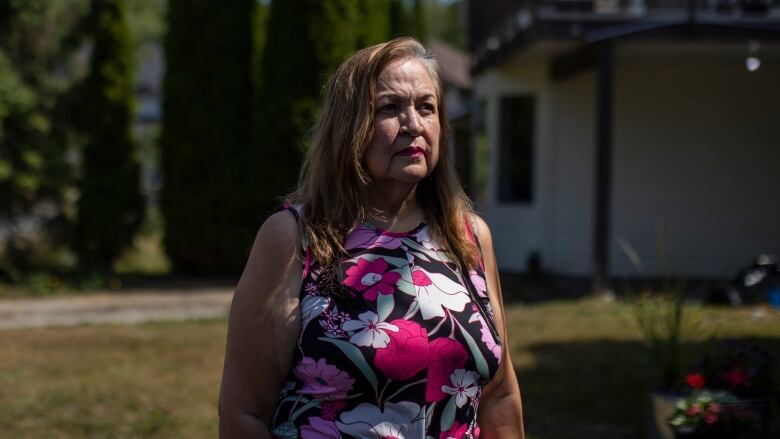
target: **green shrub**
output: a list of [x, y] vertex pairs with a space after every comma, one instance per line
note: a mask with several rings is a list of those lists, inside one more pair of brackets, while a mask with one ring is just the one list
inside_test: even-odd
[[131, 136], [131, 125], [133, 120], [134, 96], [132, 76], [132, 44], [126, 16], [126, 6], [124, 0], [94, 0], [92, 4], [92, 17], [94, 28], [94, 45], [91, 57], [90, 72], [83, 85], [81, 105], [86, 117], [84, 124], [87, 141], [82, 153], [81, 175], [79, 181], [78, 221], [75, 246], [82, 268], [89, 270], [109, 271], [113, 260], [130, 243], [142, 220], [144, 204], [139, 185], [139, 166], [134, 143]]
[[165, 221], [164, 245], [176, 271], [191, 274], [236, 274], [242, 264], [261, 215], [257, 207], [255, 189], [251, 183], [258, 168], [252, 164], [256, 157], [249, 143], [251, 88], [250, 73], [251, 60], [253, 0], [237, 0], [226, 2], [214, 0], [171, 0], [168, 5], [168, 31], [165, 39], [166, 71], [163, 87], [163, 124], [160, 142], [163, 183], [161, 194], [161, 207]]

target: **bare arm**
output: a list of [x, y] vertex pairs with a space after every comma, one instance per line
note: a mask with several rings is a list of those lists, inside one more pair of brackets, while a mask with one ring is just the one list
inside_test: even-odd
[[302, 275], [298, 248], [300, 244], [296, 220], [287, 212], [280, 212], [271, 216], [263, 225], [258, 233], [242, 276], [236, 288], [230, 311], [225, 361], [219, 398], [220, 438], [270, 438], [269, 426], [280, 388], [290, 368], [300, 326], [300, 318], [298, 294]]
[[476, 231], [482, 250], [485, 266], [489, 297], [496, 323], [502, 338], [502, 358], [497, 374], [484, 389], [480, 401], [478, 416], [478, 423], [480, 427], [480, 437], [486, 439], [524, 439], [524, 433], [521, 397], [516, 375], [510, 357], [501, 290], [490, 230], [484, 220], [475, 215]]

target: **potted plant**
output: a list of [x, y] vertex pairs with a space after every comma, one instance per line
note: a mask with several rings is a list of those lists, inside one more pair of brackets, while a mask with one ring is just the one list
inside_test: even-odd
[[668, 421], [674, 432], [676, 439], [739, 439], [747, 437], [752, 432], [756, 430], [758, 418], [754, 408], [728, 391], [697, 390], [687, 397], [681, 399], [677, 402], [675, 411]]
[[711, 339], [696, 367], [691, 368], [686, 376], [686, 383], [693, 392], [709, 391], [714, 392], [728, 392], [739, 404], [750, 407], [756, 417], [756, 423], [762, 438], [768, 433], [771, 401], [778, 396], [774, 381], [775, 359], [765, 350], [755, 343], [729, 339], [719, 341]]
[[677, 401], [684, 396], [687, 388], [683, 378], [686, 365], [682, 344], [683, 338], [694, 334], [698, 322], [693, 316], [685, 302], [681, 289], [668, 286], [665, 291], [657, 292], [647, 289], [637, 296], [632, 305], [634, 319], [639, 329], [643, 341], [658, 372], [657, 384], [649, 391], [650, 409], [649, 438], [672, 439], [674, 434], [667, 422], [670, 415], [674, 412]]

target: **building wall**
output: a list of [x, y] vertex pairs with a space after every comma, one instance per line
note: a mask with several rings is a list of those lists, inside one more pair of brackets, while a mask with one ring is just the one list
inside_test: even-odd
[[[611, 274], [621, 276], [678, 274], [687, 277], [727, 277], [761, 252], [780, 254], [780, 132], [773, 104], [780, 102], [780, 87], [775, 86], [780, 75], [777, 63], [767, 63], [755, 72], [747, 72], [740, 57], [700, 58], [674, 55], [674, 45], [642, 57], [631, 47], [619, 48], [616, 55], [615, 111], [610, 259]], [[529, 92], [537, 95], [536, 198], [531, 206], [500, 206], [496, 201], [495, 175], [480, 206], [493, 231], [497, 256], [501, 269], [522, 272], [529, 251], [539, 249], [546, 269], [559, 274], [588, 276], [592, 267], [592, 248], [594, 181], [595, 72], [589, 71], [562, 82], [550, 83], [543, 63], [523, 63], [494, 70], [476, 80], [476, 94], [489, 102], [488, 134], [494, 149], [498, 147], [497, 101], [504, 93]], [[618, 244], [624, 242], [637, 252], [642, 262], [641, 274]]]
[[555, 83], [552, 94], [553, 118], [551, 122], [554, 139], [551, 145], [552, 159], [546, 168], [555, 189], [545, 201], [551, 211], [550, 244], [544, 257], [547, 261], [545, 268], [555, 273], [587, 276], [592, 270], [593, 239], [595, 142], [595, 74], [590, 71], [565, 81]]
[[612, 245], [610, 266], [613, 274], [625, 275], [637, 272], [615, 241], [622, 238], [635, 248], [649, 273], [662, 275], [666, 272], [691, 277], [725, 277], [752, 260], [759, 252], [780, 254], [780, 135], [777, 105], [780, 101], [780, 67], [772, 62], [753, 73], [746, 70], [743, 56], [715, 61], [701, 60], [664, 64], [628, 60], [618, 65], [616, 86]]

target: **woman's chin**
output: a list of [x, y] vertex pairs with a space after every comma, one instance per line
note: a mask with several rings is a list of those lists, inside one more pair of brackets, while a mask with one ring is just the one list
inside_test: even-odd
[[416, 184], [423, 180], [428, 175], [427, 170], [416, 170], [412, 171], [406, 172], [401, 176], [398, 177], [397, 181], [412, 184]]

